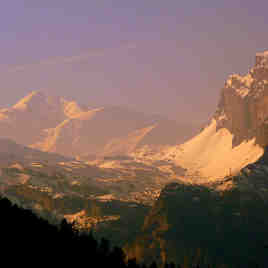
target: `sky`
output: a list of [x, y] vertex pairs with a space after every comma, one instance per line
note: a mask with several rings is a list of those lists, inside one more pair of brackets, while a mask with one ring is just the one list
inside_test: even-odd
[[135, 110], [153, 114], [159, 114], [181, 122], [189, 122], [198, 123], [207, 121], [215, 110], [221, 89], [228, 75], [235, 73], [245, 74], [254, 63], [256, 52], [268, 49], [268, 18], [267, 14], [268, 4], [267, 0], [144, 0], [28, 0], [2, 0], [0, 10], [0, 107], [7, 107], [34, 90], [40, 90], [49, 95], [62, 96], [90, 106], [116, 105], [127, 106]]

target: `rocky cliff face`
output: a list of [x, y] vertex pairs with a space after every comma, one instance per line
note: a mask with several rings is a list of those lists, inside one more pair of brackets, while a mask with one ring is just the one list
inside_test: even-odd
[[195, 182], [201, 182], [202, 178], [209, 178], [209, 180], [215, 180], [231, 174], [236, 174], [245, 166], [256, 161], [263, 153], [263, 149], [268, 143], [268, 51], [261, 53], [257, 53], [255, 65], [251, 68], [247, 74], [243, 76], [236, 74], [231, 75], [227, 80], [222, 90], [218, 107], [210, 123], [197, 135], [192, 139], [181, 145], [170, 147], [160, 155], [156, 155], [152, 157], [168, 159], [188, 170], [188, 179], [192, 179], [193, 175], [198, 175], [192, 180]]
[[264, 146], [268, 144], [268, 66], [268, 51], [256, 54], [256, 62], [253, 68], [244, 77], [236, 74], [230, 76], [226, 82], [221, 94], [220, 103], [219, 101], [218, 109], [215, 114], [215, 118], [217, 121], [217, 129], [224, 128], [228, 129], [233, 135], [233, 146], [238, 145], [245, 140], [249, 140], [255, 137], [256, 139], [256, 143]]

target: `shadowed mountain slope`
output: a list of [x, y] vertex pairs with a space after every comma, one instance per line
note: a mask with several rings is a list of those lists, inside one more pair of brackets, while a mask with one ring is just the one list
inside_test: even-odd
[[126, 247], [129, 256], [149, 261], [153, 256], [157, 256], [159, 262], [172, 261], [191, 264], [200, 263], [205, 265], [212, 264], [223, 264], [229, 267], [245, 267], [258, 263], [266, 267], [268, 262], [267, 246], [268, 240], [268, 218], [267, 214], [268, 204], [268, 149], [258, 161], [243, 168], [236, 176], [228, 177], [216, 182], [204, 185], [177, 183], [168, 184], [162, 191], [159, 198], [145, 219], [141, 233], [137, 237], [135, 243]]

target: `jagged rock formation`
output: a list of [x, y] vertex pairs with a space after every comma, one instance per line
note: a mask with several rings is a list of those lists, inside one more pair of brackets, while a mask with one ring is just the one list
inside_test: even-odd
[[215, 117], [215, 119], [221, 122], [218, 125], [218, 129], [222, 128], [226, 128], [234, 135], [233, 140], [233, 146], [238, 145], [245, 140], [249, 140], [256, 137], [256, 143], [265, 146], [268, 142], [267, 136], [268, 132], [267, 122], [268, 116], [268, 51], [261, 53], [257, 53], [255, 66], [250, 70], [248, 74], [244, 76], [236, 75], [231, 75], [227, 81], [226, 81], [224, 89], [222, 91], [220, 102]]
[[263, 149], [268, 143], [268, 51], [256, 54], [256, 62], [253, 68], [247, 74], [243, 76], [236, 74], [230, 76], [227, 80], [221, 94], [217, 110], [208, 126], [203, 129], [200, 134], [184, 144], [180, 146], [171, 147], [163, 153], [165, 159], [169, 159], [189, 170], [189, 176], [195, 173], [202, 177], [223, 177], [230, 174], [235, 174], [245, 166], [256, 161], [263, 153]]
[[125, 155], [133, 152], [136, 148], [144, 146], [159, 146], [172, 145], [183, 142], [194, 133], [194, 128], [190, 125], [178, 125], [176, 122], [164, 119], [158, 116], [150, 116], [124, 108], [118, 107], [104, 107], [93, 109], [82, 107], [73, 101], [68, 101], [59, 97], [49, 97], [38, 91], [34, 91], [10, 108], [0, 110], [0, 137], [10, 138], [21, 144], [44, 151], [59, 153], [68, 156], [77, 157], [88, 160], [97, 156], [102, 157], [108, 155]]

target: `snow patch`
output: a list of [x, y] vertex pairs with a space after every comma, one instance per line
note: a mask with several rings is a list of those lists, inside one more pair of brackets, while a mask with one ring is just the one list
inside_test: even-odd
[[32, 91], [31, 93], [22, 99], [12, 107], [15, 109], [22, 110], [26, 109], [29, 103], [33, 98], [33, 97], [39, 95], [43, 95], [39, 92], [41, 91]]
[[254, 139], [242, 142], [239, 146], [232, 147], [232, 142], [233, 136], [227, 129], [223, 128], [217, 131], [216, 132], [217, 123], [215, 119], [213, 119], [208, 127], [207, 127], [198, 135], [189, 141], [182, 145], [174, 147], [168, 150], [167, 157], [172, 159], [177, 164], [187, 169], [192, 173], [198, 172], [201, 177], [221, 178], [231, 174], [235, 174], [245, 166], [256, 161], [263, 153], [263, 148], [256, 144]]
[[236, 93], [243, 98], [245, 97], [249, 94], [250, 90], [247, 88], [239, 88], [241, 89], [236, 89]]

